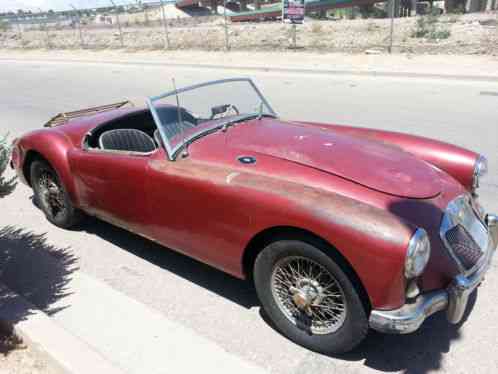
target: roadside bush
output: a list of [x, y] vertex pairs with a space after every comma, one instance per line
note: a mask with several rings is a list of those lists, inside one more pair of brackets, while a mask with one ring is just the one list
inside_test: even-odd
[[319, 23], [313, 22], [311, 25], [311, 32], [313, 33], [317, 33], [317, 34], [322, 32], [322, 25]]
[[0, 197], [3, 197], [7, 195], [12, 192], [15, 187], [16, 183], [14, 177], [10, 179], [5, 179], [3, 175], [8, 166], [10, 158], [10, 146], [8, 145], [7, 136], [2, 137], [4, 138], [0, 138]]
[[418, 17], [416, 22], [416, 26], [412, 32], [411, 36], [415, 38], [424, 38], [436, 40], [445, 39], [449, 38], [451, 34], [450, 30], [444, 25], [440, 24], [437, 16], [433, 15], [428, 15], [426, 16]]
[[0, 178], [7, 167], [10, 155], [10, 148], [7, 143], [7, 136], [4, 136], [4, 137], [0, 139]]
[[3, 20], [0, 20], [0, 30], [1, 32], [8, 31], [10, 27], [10, 24], [7, 22]]

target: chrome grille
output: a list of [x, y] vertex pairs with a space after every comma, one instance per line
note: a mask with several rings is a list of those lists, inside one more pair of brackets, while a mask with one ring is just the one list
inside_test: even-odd
[[447, 231], [445, 235], [448, 243], [451, 247], [455, 255], [467, 271], [477, 264], [483, 253], [476, 242], [472, 238], [462, 225], [458, 225]]
[[448, 252], [456, 262], [462, 273], [469, 274], [473, 272], [485, 258], [489, 247], [489, 237], [487, 227], [478, 216], [472, 206], [471, 196], [466, 195], [462, 195], [450, 202], [443, 216], [443, 219], [441, 224], [440, 235]]

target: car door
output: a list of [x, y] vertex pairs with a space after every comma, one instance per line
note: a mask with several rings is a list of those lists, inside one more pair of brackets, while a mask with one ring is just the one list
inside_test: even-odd
[[145, 186], [148, 165], [151, 155], [99, 150], [84, 150], [74, 150], [70, 156], [71, 167], [75, 175], [76, 184], [79, 192], [81, 206], [87, 212], [131, 231], [142, 232], [144, 219], [146, 215]]

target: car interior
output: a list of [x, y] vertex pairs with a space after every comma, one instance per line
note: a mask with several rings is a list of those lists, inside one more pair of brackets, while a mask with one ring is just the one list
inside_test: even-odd
[[[102, 124], [93, 129], [87, 136], [84, 141], [85, 148], [90, 149], [97, 149], [111, 151], [121, 151], [148, 154], [152, 152], [163, 145], [159, 132], [149, 109], [145, 109], [140, 111], [127, 114], [123, 116]], [[165, 107], [158, 108], [158, 113], [164, 126], [163, 129], [166, 136], [170, 139], [177, 135], [181, 129], [178, 125], [178, 112], [176, 107]], [[188, 126], [195, 126], [198, 120], [182, 108], [182, 117]]]

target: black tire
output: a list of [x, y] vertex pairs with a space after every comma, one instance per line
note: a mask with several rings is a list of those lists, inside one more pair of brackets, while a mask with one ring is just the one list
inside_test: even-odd
[[[326, 246], [307, 238], [297, 240], [277, 240], [266, 246], [257, 256], [254, 267], [254, 280], [257, 293], [264, 310], [277, 329], [285, 336], [294, 342], [313, 351], [326, 354], [338, 354], [350, 351], [366, 337], [369, 328], [367, 313], [360, 296], [349, 278], [341, 268], [326, 252], [329, 248], [321, 248]], [[324, 330], [320, 333], [313, 333], [310, 328], [313, 318], [308, 318], [304, 312], [300, 311], [301, 315], [308, 319], [303, 324], [302, 317], [298, 317], [295, 321], [291, 321], [285, 314], [277, 301], [280, 288], [275, 288], [275, 297], [272, 291], [272, 273], [281, 264], [296, 258], [305, 258], [325, 269], [333, 277], [340, 287], [344, 302], [344, 312], [341, 316], [342, 321], [335, 331], [328, 333]], [[284, 293], [292, 294], [286, 289]]]
[[[67, 229], [80, 223], [84, 214], [73, 205], [69, 196], [56, 171], [45, 160], [36, 160], [32, 162], [30, 169], [30, 177], [32, 188], [34, 192], [34, 202], [44, 213], [47, 219], [56, 226]], [[46, 178], [50, 178], [50, 193], [45, 186]], [[53, 202], [55, 198], [57, 195], [57, 206]]]

